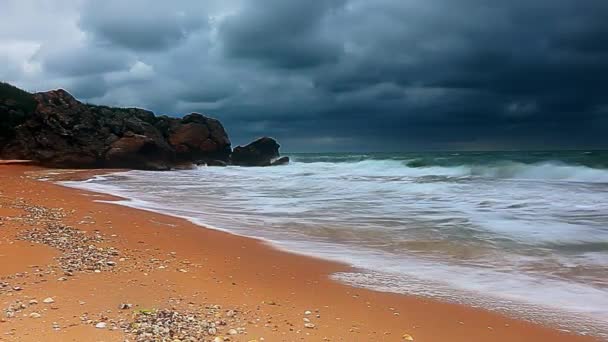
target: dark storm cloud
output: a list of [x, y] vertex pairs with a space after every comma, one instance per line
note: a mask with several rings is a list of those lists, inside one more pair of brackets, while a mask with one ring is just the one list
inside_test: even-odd
[[240, 58], [247, 58], [268, 63], [272, 66], [284, 68], [295, 68], [312, 67], [322, 64], [337, 61], [341, 53], [341, 47], [333, 41], [331, 35], [324, 31], [326, 23], [324, 21], [331, 12], [340, 9], [345, 1], [336, 0], [296, 1], [270, 0], [262, 2], [249, 0], [238, 13], [227, 18], [220, 27], [220, 37], [229, 56]]
[[[196, 110], [221, 118], [237, 144], [264, 134], [276, 135], [288, 150], [340, 149], [381, 150], [392, 149], [606, 147], [608, 119], [608, 2], [601, 0], [520, 0], [493, 2], [482, 0], [333, 0], [299, 1], [276, 0], [176, 1], [92, 1], [61, 0], [64, 10], [73, 1], [74, 15], [63, 19], [62, 32], [32, 41], [34, 34], [45, 30], [34, 28], [17, 43], [0, 37], [0, 51], [7, 50], [6, 65], [0, 75], [10, 75], [16, 82], [39, 89], [38, 79], [52, 80], [43, 83], [67, 87], [85, 100], [114, 105], [142, 106], [163, 113], [177, 115]], [[38, 44], [40, 48], [24, 64], [19, 62]], [[4, 33], [14, 26], [9, 23], [0, 27]], [[46, 22], [41, 13], [36, 23]]]
[[41, 60], [43, 68], [50, 73], [57, 74], [64, 76], [83, 76], [100, 74], [118, 71], [128, 69], [130, 65], [133, 61], [132, 57], [119, 51], [114, 51], [88, 46], [80, 46], [78, 47], [69, 47], [69, 51], [63, 48], [51, 48], [48, 50], [41, 50], [36, 59]]
[[170, 2], [143, 0], [130, 1], [112, 0], [90, 1], [84, 6], [80, 20], [80, 26], [85, 30], [101, 41], [131, 49], [152, 50], [162, 50], [179, 43], [192, 32], [207, 26], [207, 13], [195, 1], [189, 2], [180, 1]]

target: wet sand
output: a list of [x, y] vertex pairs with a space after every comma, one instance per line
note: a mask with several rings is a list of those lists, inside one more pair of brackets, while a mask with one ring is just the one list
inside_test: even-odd
[[[68, 188], [35, 179], [57, 170], [46, 170], [32, 165], [0, 165], [0, 284], [6, 283], [0, 290], [0, 341], [135, 341], [120, 327], [131, 323], [137, 310], [169, 309], [178, 312], [208, 312], [211, 306], [218, 321], [226, 319], [227, 325], [218, 327], [216, 336], [207, 337], [212, 342], [217, 336], [234, 341], [418, 341], [424, 342], [527, 341], [596, 341], [591, 337], [579, 336], [479, 309], [420, 298], [353, 288], [329, 279], [331, 273], [350, 270], [349, 266], [279, 251], [260, 241], [200, 227], [185, 220], [98, 201], [117, 200], [110, 196]], [[116, 264], [84, 269], [67, 276], [64, 269], [68, 249], [24, 239], [33, 228], [43, 229], [50, 224], [70, 227], [100, 239], [95, 245], [107, 253], [109, 247], [117, 251]], [[71, 179], [91, 176], [99, 171], [76, 171], [52, 176], [56, 179]], [[128, 309], [118, 308], [123, 303], [133, 304]], [[101, 322], [108, 323], [104, 329], [94, 327]], [[5, 315], [7, 308], [12, 308], [12, 318]], [[44, 298], [53, 298], [53, 303], [43, 303]], [[36, 220], [39, 210], [45, 218]], [[229, 335], [231, 329], [239, 334]]]

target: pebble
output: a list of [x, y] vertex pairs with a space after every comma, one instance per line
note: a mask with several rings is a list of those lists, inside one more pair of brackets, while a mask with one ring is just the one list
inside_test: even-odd
[[42, 315], [36, 312], [34, 312], [30, 314], [29, 317], [32, 318], [40, 318], [41, 316]]
[[47, 304], [51, 304], [55, 302], [53, 298], [49, 297], [45, 299], [44, 298], [43, 303]]
[[94, 326], [98, 329], [105, 329], [107, 327], [107, 323], [103, 322], [100, 322], [98, 323]]
[[113, 262], [108, 260], [117, 256], [120, 253], [112, 247], [105, 248], [97, 247], [96, 244], [104, 242], [104, 238], [98, 233], [93, 235], [66, 225], [53, 219], [54, 213], [53, 209], [41, 207], [33, 207], [29, 209], [35, 210], [35, 215], [31, 217], [33, 222], [37, 223], [44, 222], [45, 228], [36, 228], [20, 233], [18, 239], [43, 244], [56, 248], [63, 252], [62, 256], [58, 258], [60, 266], [66, 276], [71, 276], [77, 271], [94, 271], [98, 273], [102, 271], [111, 270]]
[[[181, 341], [228, 341], [233, 340], [226, 337], [218, 336], [214, 336], [220, 331], [219, 326], [228, 326], [232, 323], [237, 322], [236, 318], [225, 317], [222, 313], [221, 305], [207, 305], [204, 316], [199, 312], [181, 312], [167, 309], [150, 311], [145, 311], [136, 312], [134, 318], [134, 322], [125, 322], [119, 326], [124, 332], [133, 337], [137, 341], [172, 341], [177, 339]], [[226, 335], [237, 335], [247, 333], [244, 328], [228, 329]], [[174, 332], [178, 331], [177, 336]]]
[[316, 327], [315, 324], [311, 323], [306, 323], [303, 325], [307, 328], [312, 329]]

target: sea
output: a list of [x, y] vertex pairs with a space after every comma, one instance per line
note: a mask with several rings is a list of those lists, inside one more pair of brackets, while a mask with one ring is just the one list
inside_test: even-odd
[[68, 186], [122, 196], [119, 204], [186, 218], [202, 226], [265, 240], [280, 249], [353, 265], [352, 271], [333, 274], [334, 279], [358, 287], [425, 297], [482, 308], [580, 333], [608, 338], [608, 151], [451, 152], [413, 153], [292, 153], [289, 165], [270, 167], [199, 167], [195, 169], [163, 172], [131, 171], [96, 177], [83, 182], [63, 182]]

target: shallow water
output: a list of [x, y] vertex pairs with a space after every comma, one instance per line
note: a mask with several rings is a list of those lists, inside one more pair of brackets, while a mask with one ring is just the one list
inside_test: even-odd
[[508, 312], [528, 319], [547, 322], [579, 332], [607, 336], [608, 330], [608, 153], [599, 151], [584, 152], [474, 152], [374, 154], [297, 154], [290, 165], [268, 168], [207, 168], [159, 173], [134, 171], [65, 184], [118, 195], [130, 199], [126, 205], [172, 214], [238, 234], [267, 239], [280, 248], [352, 264], [361, 271], [334, 275], [337, 279], [354, 285], [395, 292], [428, 296]]

